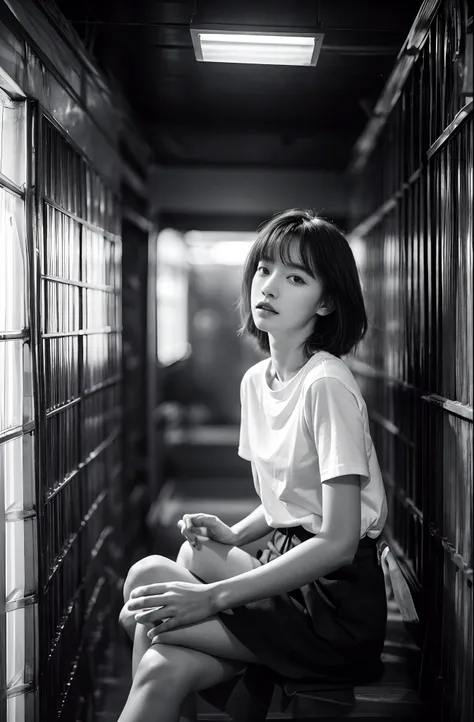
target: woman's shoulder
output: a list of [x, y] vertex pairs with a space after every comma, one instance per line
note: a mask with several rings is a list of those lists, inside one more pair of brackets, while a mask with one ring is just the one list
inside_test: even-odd
[[241, 385], [243, 386], [249, 383], [261, 381], [264, 378], [266, 369], [268, 365], [268, 358], [265, 358], [253, 365], [248, 369], [247, 369], [242, 378]]
[[313, 390], [317, 382], [324, 382], [325, 379], [333, 386], [338, 387], [337, 381], [354, 394], [358, 396], [359, 392], [357, 383], [350, 369], [345, 361], [327, 352], [321, 352], [316, 359], [305, 379], [305, 386], [307, 391]]

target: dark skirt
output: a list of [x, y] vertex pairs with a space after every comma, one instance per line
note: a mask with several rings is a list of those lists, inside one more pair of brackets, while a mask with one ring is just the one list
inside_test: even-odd
[[[386, 631], [387, 607], [383, 571], [378, 562], [376, 541], [365, 536], [360, 542], [353, 562], [294, 591], [221, 612], [218, 616], [226, 626], [255, 657], [278, 678], [294, 679], [301, 682], [316, 683], [325, 682], [359, 684], [379, 679], [383, 672], [381, 657]], [[301, 526], [275, 531], [265, 550], [257, 555], [262, 563], [266, 563], [312, 536]]]

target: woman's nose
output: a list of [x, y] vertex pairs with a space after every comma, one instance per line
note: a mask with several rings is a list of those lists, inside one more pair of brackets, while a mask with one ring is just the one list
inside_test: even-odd
[[275, 297], [276, 293], [276, 285], [273, 279], [267, 279], [267, 280], [262, 287], [262, 292], [266, 297], [268, 296]]
[[266, 296], [270, 296], [274, 297], [277, 293], [277, 284], [276, 279], [274, 273], [265, 278], [264, 282], [261, 287], [262, 293]]

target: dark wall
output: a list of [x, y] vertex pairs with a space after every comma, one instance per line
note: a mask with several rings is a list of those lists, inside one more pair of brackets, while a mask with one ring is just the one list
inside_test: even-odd
[[472, 213], [473, 142], [472, 88], [466, 88], [464, 77], [469, 59], [465, 53], [468, 29], [466, 3], [459, 0], [444, 0], [411, 38], [417, 38], [419, 53], [414, 59], [405, 82], [400, 81], [400, 94], [369, 154], [359, 156], [353, 180], [354, 241], [360, 250], [362, 276], [371, 326], [353, 367], [368, 403], [374, 441], [382, 467], [389, 503], [388, 531], [405, 572], [413, 586], [421, 620], [418, 639], [423, 641], [422, 688], [434, 722], [472, 718], [472, 631], [473, 383], [472, 310], [473, 236]]

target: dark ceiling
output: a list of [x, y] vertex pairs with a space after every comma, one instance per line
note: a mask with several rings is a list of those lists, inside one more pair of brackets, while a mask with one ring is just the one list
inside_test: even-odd
[[[362, 131], [386, 81], [421, 4], [421, 0], [321, 0], [197, 0], [99, 0], [56, 0], [56, 4], [69, 20], [102, 67], [108, 68], [121, 85], [158, 163], [166, 165], [209, 165], [307, 168], [343, 171], [348, 164], [352, 147]], [[196, 10], [195, 19], [223, 23], [282, 26], [314, 27], [318, 19], [323, 23], [324, 40], [317, 67], [295, 67], [200, 63], [195, 60], [188, 25]]]

